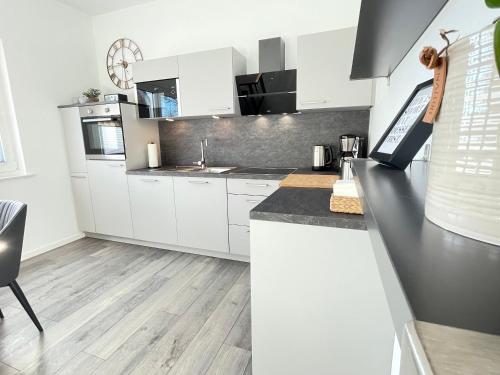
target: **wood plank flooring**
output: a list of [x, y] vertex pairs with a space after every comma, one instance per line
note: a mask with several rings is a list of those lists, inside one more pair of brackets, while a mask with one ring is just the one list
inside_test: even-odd
[[6, 318], [0, 321], [0, 375], [29, 374], [85, 375], [98, 374], [106, 375], [121, 374], [251, 375], [250, 296], [250, 266], [245, 263], [89, 238], [85, 238], [23, 262], [18, 280], [45, 330], [41, 336], [8, 287], [0, 289], [0, 306]]

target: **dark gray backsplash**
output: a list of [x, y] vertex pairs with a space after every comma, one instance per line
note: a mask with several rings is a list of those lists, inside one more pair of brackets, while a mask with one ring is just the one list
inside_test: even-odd
[[294, 115], [270, 115], [258, 117], [236, 117], [232, 118], [179, 120], [174, 122], [163, 121], [159, 123], [162, 158], [163, 165], [189, 165], [200, 159], [200, 139], [208, 138], [207, 160], [209, 165], [232, 166], [291, 167], [310, 167], [312, 162], [312, 145], [333, 144], [338, 151], [338, 139], [340, 135], [349, 133], [368, 138], [369, 111], [336, 111], [334, 112], [319, 112]]

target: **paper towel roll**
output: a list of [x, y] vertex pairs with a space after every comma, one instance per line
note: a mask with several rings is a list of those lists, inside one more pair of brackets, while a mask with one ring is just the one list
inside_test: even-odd
[[155, 168], [159, 167], [158, 147], [155, 143], [151, 143], [147, 145], [148, 157], [148, 164], [149, 168]]

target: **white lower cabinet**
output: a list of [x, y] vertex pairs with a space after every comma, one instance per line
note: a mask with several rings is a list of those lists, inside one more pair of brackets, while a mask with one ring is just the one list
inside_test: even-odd
[[167, 244], [177, 244], [177, 239], [176, 218], [174, 196], [173, 178], [169, 176], [156, 176], [152, 177], [141, 175], [129, 175], [128, 180], [132, 218], [134, 230], [134, 238], [145, 241], [155, 242]]
[[228, 234], [227, 199], [226, 179], [220, 178], [180, 177], [174, 177], [174, 183], [175, 201], [177, 221], [178, 244], [183, 246], [229, 253]]
[[95, 232], [95, 225], [92, 201], [87, 173], [72, 173], [70, 176], [74, 200], [77, 219], [80, 230], [86, 232]]
[[229, 230], [230, 252], [232, 254], [239, 255], [250, 256], [250, 226], [233, 225], [229, 225]]
[[131, 216], [129, 195], [125, 163], [124, 161], [87, 160], [87, 165], [90, 188], [95, 220], [96, 233], [113, 236], [133, 238], [133, 229]]

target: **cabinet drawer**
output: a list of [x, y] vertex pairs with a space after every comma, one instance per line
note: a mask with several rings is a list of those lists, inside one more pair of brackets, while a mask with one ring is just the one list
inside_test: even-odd
[[230, 254], [236, 254], [241, 255], [250, 256], [250, 228], [247, 226], [229, 225], [229, 230]]
[[276, 180], [269, 180], [247, 179], [228, 179], [228, 193], [232, 194], [255, 195], [268, 196], [278, 189], [280, 181]]
[[256, 206], [263, 201], [267, 197], [244, 195], [238, 195], [228, 194], [228, 210], [229, 224], [243, 225], [250, 226], [249, 216], [249, 212]]

